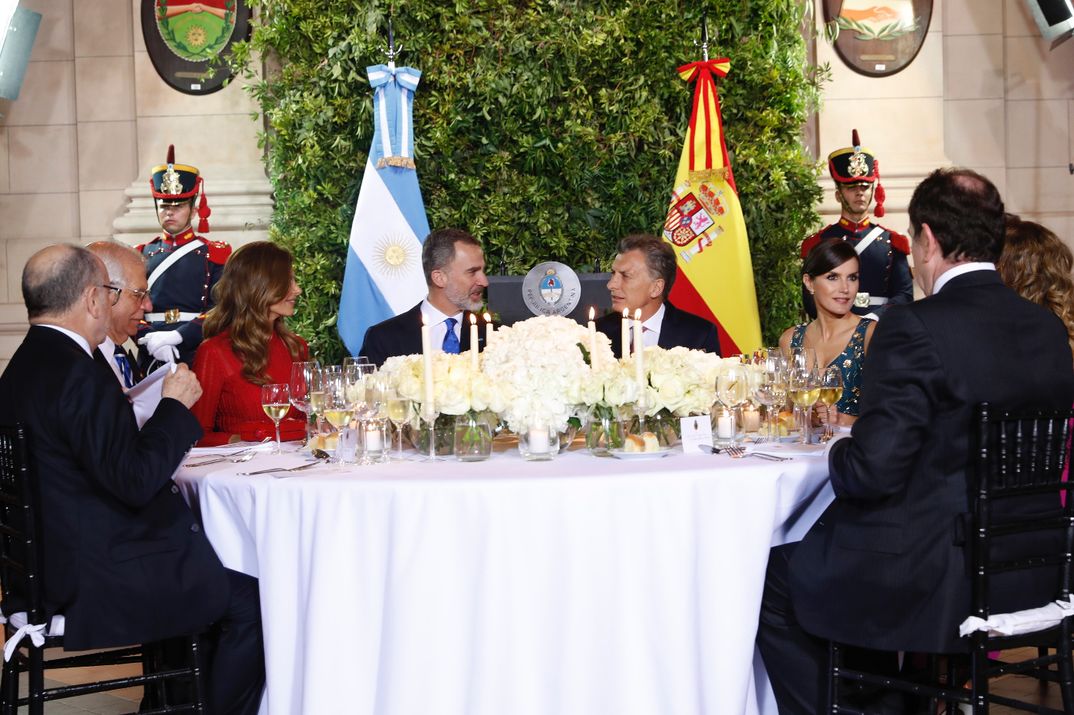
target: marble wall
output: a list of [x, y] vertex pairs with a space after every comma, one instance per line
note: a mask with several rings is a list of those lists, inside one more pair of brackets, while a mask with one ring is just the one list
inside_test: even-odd
[[168, 144], [174, 142], [179, 160], [201, 168], [213, 212], [211, 237], [238, 244], [265, 236], [271, 209], [271, 188], [265, 176], [256, 137], [260, 124], [251, 119], [255, 108], [237, 82], [211, 95], [196, 98], [173, 90], [156, 77], [142, 39], [138, 0], [21, 0], [21, 5], [43, 15], [19, 99], [0, 103], [0, 370], [27, 329], [20, 289], [20, 275], [26, 259], [44, 245], [60, 241], [87, 243], [107, 238], [134, 244], [150, 239], [158, 231], [148, 187], [149, 168], [164, 161]]
[[[213, 211], [211, 236], [237, 244], [264, 236], [272, 205], [256, 139], [260, 124], [250, 119], [255, 108], [237, 83], [206, 97], [190, 97], [169, 88], [155, 75], [142, 40], [138, 0], [22, 0], [22, 5], [44, 15], [19, 100], [0, 102], [0, 370], [21, 339], [26, 326], [18, 281], [27, 256], [55, 241], [88, 242], [108, 237], [134, 244], [153, 236], [156, 227], [147, 185], [149, 167], [162, 161], [168, 144], [175, 143], [179, 160], [201, 168]], [[936, 165], [966, 165], [988, 174], [1001, 188], [1012, 211], [1043, 222], [1074, 246], [1074, 177], [1068, 167], [1074, 160], [1074, 40], [1051, 51], [1039, 36], [1023, 0], [937, 0], [926, 43], [911, 66], [890, 78], [871, 79], [850, 71], [823, 41], [817, 44], [817, 61], [829, 62], [833, 73], [812, 138], [821, 156], [848, 143], [851, 127], [860, 129], [864, 143], [882, 158], [882, 176], [889, 198], [885, 224], [901, 231], [907, 226], [906, 204], [915, 183]], [[829, 181], [824, 178], [825, 198], [820, 210], [828, 217], [838, 213]]]

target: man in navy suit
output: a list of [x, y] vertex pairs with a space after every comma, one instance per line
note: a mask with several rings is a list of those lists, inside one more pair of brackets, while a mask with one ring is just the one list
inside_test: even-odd
[[717, 327], [707, 320], [677, 308], [667, 299], [675, 279], [677, 268], [674, 250], [667, 242], [648, 234], [631, 234], [620, 241], [612, 268], [612, 276], [608, 283], [613, 312], [597, 320], [597, 329], [609, 337], [615, 357], [621, 357], [622, 310], [627, 309], [632, 319], [639, 308], [643, 323], [642, 340], [644, 345], [668, 348], [679, 346], [719, 354]]
[[[30, 437], [31, 476], [40, 490], [43, 601], [46, 615], [65, 614], [65, 648], [79, 650], [153, 642], [203, 632], [214, 622], [221, 625], [208, 680], [210, 713], [257, 713], [264, 676], [257, 580], [224, 568], [171, 477], [191, 445], [201, 436], [200, 426], [188, 409], [202, 393], [196, 377], [183, 364], [163, 380], [161, 402], [140, 431], [124, 392], [98, 348], [108, 330], [114, 293], [103, 262], [86, 249], [72, 245], [55, 245], [33, 254], [23, 270], [22, 289], [31, 328], [0, 378], [0, 424], [24, 424]], [[6, 614], [22, 610], [17, 600], [3, 603]]]
[[[427, 297], [408, 311], [370, 327], [366, 332], [360, 354], [368, 358], [371, 363], [380, 366], [388, 357], [421, 353], [421, 328], [423, 319], [430, 328], [432, 347], [447, 352], [464, 352], [470, 349], [469, 329], [471, 313], [481, 309], [488, 284], [481, 244], [469, 233], [456, 229], [439, 229], [429, 234], [423, 243], [422, 262], [428, 289]], [[484, 339], [482, 330], [478, 348], [483, 349]]]
[[[800, 543], [774, 548], [770, 556], [757, 640], [782, 714], [812, 714], [827, 711], [827, 640], [879, 651], [949, 653], [967, 650], [957, 627], [971, 612], [969, 565], [961, 526], [970, 512], [971, 421], [975, 406], [986, 401], [999, 410], [1066, 409], [1074, 400], [1074, 375], [1066, 330], [1057, 315], [1020, 297], [1004, 285], [994, 267], [1004, 242], [1004, 205], [995, 186], [984, 177], [967, 169], [940, 169], [918, 185], [908, 206], [915, 278], [928, 298], [913, 303], [888, 307], [876, 330], [864, 365], [860, 415], [849, 438], [832, 443], [827, 457], [835, 499]], [[1005, 581], [994, 579], [993, 603], [1003, 612], [1017, 593], [1046, 603], [1055, 597], [1055, 584]]]

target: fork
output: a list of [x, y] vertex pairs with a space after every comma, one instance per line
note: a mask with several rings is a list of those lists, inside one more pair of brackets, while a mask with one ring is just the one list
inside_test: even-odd
[[771, 461], [781, 462], [790, 460], [791, 458], [759, 452], [746, 452], [745, 448], [739, 445], [731, 445], [721, 450], [734, 459], [741, 459], [747, 457], [754, 457]]
[[229, 461], [235, 463], [240, 463], [248, 461], [255, 456], [253, 452], [247, 451], [242, 452], [201, 461], [187, 463], [183, 466], [190, 467], [196, 467], [209, 465]]

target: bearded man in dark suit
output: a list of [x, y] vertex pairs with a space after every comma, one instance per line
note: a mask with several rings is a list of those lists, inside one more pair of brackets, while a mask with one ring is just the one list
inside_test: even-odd
[[[28, 430], [32, 478], [38, 486], [42, 515], [43, 598], [47, 617], [61, 612], [65, 617], [64, 647], [75, 650], [145, 643], [204, 631], [215, 622], [222, 624], [208, 679], [210, 712], [256, 713], [264, 680], [263, 650], [256, 579], [224, 569], [170, 475], [202, 431], [189, 409], [202, 393], [196, 377], [183, 364], [163, 380], [161, 401], [140, 432], [133, 412], [105, 357], [95, 347], [104, 340], [110, 321], [114, 289], [102, 261], [82, 247], [56, 244], [33, 254], [23, 270], [22, 289], [31, 328], [0, 378], [0, 424], [22, 423]], [[5, 613], [23, 610], [18, 602], [4, 602]]]
[[[379, 367], [388, 357], [422, 353], [421, 330], [423, 322], [430, 327], [432, 348], [452, 353], [467, 352], [470, 348], [469, 328], [471, 314], [482, 308], [484, 291], [488, 286], [481, 244], [469, 233], [456, 229], [439, 229], [429, 234], [422, 246], [422, 264], [428, 288], [427, 298], [407, 311], [370, 327], [366, 332], [360, 354]], [[477, 349], [483, 349], [485, 339], [482, 331]]]
[[674, 306], [668, 299], [676, 274], [677, 268], [674, 250], [667, 242], [648, 234], [631, 234], [620, 240], [608, 284], [613, 312], [595, 321], [597, 329], [609, 337], [615, 357], [621, 357], [621, 336], [623, 311], [628, 309], [631, 319], [640, 308], [643, 325], [642, 340], [645, 346], [658, 346], [662, 348], [682, 347], [720, 354], [716, 324]]
[[[999, 410], [1065, 409], [1074, 401], [1074, 377], [1065, 327], [1052, 312], [1024, 300], [1003, 284], [994, 267], [1004, 241], [1004, 206], [996, 187], [984, 177], [967, 169], [940, 169], [917, 186], [909, 206], [915, 278], [927, 297], [913, 304], [889, 306], [875, 332], [863, 369], [862, 410], [849, 438], [831, 444], [828, 460], [835, 500], [801, 542], [772, 549], [757, 639], [782, 714], [825, 712], [827, 639], [879, 651], [965, 652], [957, 627], [971, 612], [968, 555], [958, 529], [970, 512], [971, 424], [974, 406], [986, 401]], [[1015, 583], [994, 582], [993, 603], [1001, 610], [1019, 590], [1045, 603], [1055, 597], [1054, 584]]]

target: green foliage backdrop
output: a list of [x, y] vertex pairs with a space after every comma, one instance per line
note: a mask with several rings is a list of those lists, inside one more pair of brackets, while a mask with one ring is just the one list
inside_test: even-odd
[[[801, 131], [817, 96], [818, 78], [810, 75], [801, 28], [808, 3], [803, 0], [612, 1], [592, 0], [410, 0], [394, 5], [393, 26], [404, 51], [398, 61], [423, 71], [415, 100], [416, 163], [431, 227], [465, 227], [483, 242], [490, 271], [524, 273], [539, 260], [560, 260], [583, 270], [598, 264], [606, 270], [620, 236], [635, 229], [656, 232], [662, 227], [690, 110], [690, 89], [676, 74], [677, 66], [699, 58], [700, 15], [707, 10], [712, 57], [729, 56], [732, 70], [720, 87], [727, 142], [748, 227], [765, 339], [770, 343], [799, 316], [797, 245], [817, 221], [817, 167], [801, 146]], [[295, 326], [323, 359], [336, 359], [342, 351], [334, 326], [353, 208], [372, 135], [372, 98], [365, 67], [385, 61], [388, 3], [380, 0], [251, 0], [258, 17], [251, 41], [236, 50], [235, 65], [250, 68], [257, 56], [278, 68], [250, 86], [265, 115], [268, 168], [277, 203], [271, 235], [296, 254], [298, 279], [305, 291]]]

